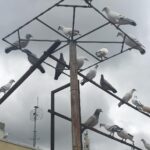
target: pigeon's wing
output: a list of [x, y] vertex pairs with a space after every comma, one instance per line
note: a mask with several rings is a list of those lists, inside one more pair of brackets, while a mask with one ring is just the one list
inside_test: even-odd
[[[67, 64], [66, 63], [64, 59], [60, 59], [61, 62], [63, 62], [61, 63], [59, 62], [58, 61], [56, 66], [54, 79], [57, 80], [58, 80], [59, 77], [62, 73], [65, 67], [66, 66], [64, 64]], [[65, 63], [63, 64], [62, 63]]]
[[93, 127], [95, 125], [96, 117], [94, 116], [92, 116], [83, 124], [89, 127]]
[[38, 60], [37, 56], [36, 55], [32, 53], [32, 55], [28, 55], [28, 59], [31, 64], [35, 64]]
[[136, 26], [136, 22], [135, 21], [130, 19], [123, 16], [121, 18], [120, 16], [119, 23], [122, 24], [132, 24], [130, 25]]
[[[129, 37], [132, 38], [130, 39], [128, 38], [128, 42], [130, 42], [130, 43], [134, 43], [134, 44], [131, 45], [135, 45], [135, 43], [141, 47], [145, 48], [144, 45], [141, 42], [139, 42], [139, 40], [138, 40], [133, 36], [132, 35], [129, 35]], [[133, 41], [135, 41], [135, 43]], [[131, 39], [133, 39], [131, 40]], [[132, 40], [134, 40], [132, 41]]]
[[102, 83], [102, 87], [103, 85], [105, 90], [110, 90], [115, 93], [118, 91], [108, 82], [108, 81], [104, 79]]
[[111, 10], [109, 14], [109, 16], [113, 21], [114, 19], [116, 23], [118, 23], [120, 18], [123, 16], [117, 12]]

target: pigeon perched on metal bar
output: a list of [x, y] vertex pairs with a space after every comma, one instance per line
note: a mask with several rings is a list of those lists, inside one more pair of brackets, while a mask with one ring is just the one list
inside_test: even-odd
[[78, 69], [81, 69], [84, 64], [85, 61], [88, 61], [88, 59], [83, 57], [79, 57], [81, 58], [77, 58], [77, 61]]
[[117, 131], [117, 135], [122, 138], [123, 141], [124, 139], [126, 143], [127, 138], [129, 140], [134, 144], [134, 139], [133, 141], [134, 136], [130, 134], [123, 129], [119, 131]]
[[122, 106], [124, 103], [124, 102], [128, 103], [128, 101], [132, 98], [133, 94], [136, 90], [137, 89], [133, 89], [127, 93], [123, 96], [122, 101], [119, 102], [118, 107]]
[[25, 48], [29, 43], [30, 39], [32, 36], [31, 34], [26, 34], [26, 40], [20, 40], [20, 44], [19, 41], [17, 41], [14, 43], [13, 44], [13, 45], [5, 49], [5, 52], [8, 53], [12, 51], [13, 50], [17, 50], [21, 48]]
[[137, 40], [134, 36], [130, 35], [128, 36], [131, 38], [129, 38], [122, 33], [123, 32], [118, 32], [117, 36], [120, 36], [124, 39], [124, 35], [125, 37], [124, 43], [125, 41], [125, 44], [134, 49], [139, 50], [139, 51], [142, 55], [145, 54], [146, 51], [144, 45]]
[[[89, 127], [93, 127], [97, 125], [99, 121], [99, 116], [101, 111], [102, 113], [102, 109], [96, 109], [93, 115], [90, 117], [89, 118], [84, 124], [85, 126]], [[83, 132], [86, 128], [87, 127], [82, 127], [81, 132]]]
[[140, 140], [143, 142], [144, 146], [147, 150], [150, 150], [150, 144], [148, 143], [143, 139]]
[[116, 12], [112, 10], [108, 7], [104, 7], [103, 10], [106, 14], [109, 20], [113, 23], [119, 26], [120, 25], [129, 25], [127, 24], [134, 26], [136, 26], [136, 22], [130, 19], [125, 17], [126, 16], [123, 16], [117, 12]]
[[98, 57], [102, 60], [103, 60], [108, 57], [105, 56], [107, 55], [109, 51], [107, 50], [109, 49], [103, 48], [99, 50], [95, 53], [97, 57]]
[[[62, 73], [65, 68], [66, 61], [64, 60], [63, 53], [60, 53], [60, 57], [59, 60], [56, 65], [55, 74], [54, 79], [57, 80], [58, 80], [59, 77]], [[59, 63], [59, 61], [60, 61], [60, 62]], [[62, 62], [62, 63], [61, 64], [61, 62]]]
[[134, 96], [133, 100], [132, 98], [132, 104], [134, 104], [139, 111], [142, 111], [143, 105], [140, 101], [137, 100], [137, 96]]
[[114, 133], [117, 132], [121, 131], [123, 129], [121, 128], [117, 125], [107, 125], [102, 123], [101, 122], [100, 127], [104, 127], [109, 133], [110, 131], [110, 135], [113, 136], [114, 136]]
[[[37, 59], [37, 56], [27, 49], [23, 49], [22, 52], [26, 53], [28, 58], [28, 60], [32, 65], [36, 64], [39, 59], [38, 57]], [[45, 73], [45, 69], [41, 66], [43, 65], [39, 65], [37, 68], [42, 72], [40, 73]]]
[[[72, 28], [61, 26], [60, 27], [59, 25], [58, 30], [61, 30], [69, 39], [72, 35]], [[73, 36], [80, 35], [80, 31], [79, 30], [75, 30], [74, 28], [73, 35]]]
[[[89, 71], [86, 75], [87, 78], [91, 80], [94, 78], [95, 78], [97, 71], [98, 65], [96, 65], [93, 69], [89, 70]], [[84, 85], [87, 81], [88, 83], [88, 80], [84, 78], [81, 82], [81, 85]]]
[[117, 93], [117, 91], [105, 78], [104, 80], [104, 75], [103, 74], [101, 75], [100, 84], [102, 88], [103, 89], [107, 91], [112, 91], [113, 93]]
[[13, 79], [11, 80], [5, 85], [1, 87], [0, 88], [0, 92], [3, 92], [4, 94], [10, 89], [12, 85], [15, 81]]

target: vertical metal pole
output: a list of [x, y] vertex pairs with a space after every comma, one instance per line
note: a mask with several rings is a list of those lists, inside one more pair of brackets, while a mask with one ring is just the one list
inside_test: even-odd
[[[55, 146], [54, 148], [55, 144], [55, 120], [54, 116], [55, 118], [54, 113], [51, 113], [51, 150], [54, 150]], [[51, 111], [54, 112], [55, 111], [55, 107], [53, 106], [55, 106], [54, 97], [54, 93], [52, 90], [51, 95]]]
[[79, 84], [77, 78], [77, 68], [76, 51], [76, 42], [74, 41], [70, 41], [70, 74], [71, 78], [70, 76], [71, 90], [71, 108], [72, 124], [72, 150], [81, 150], [81, 142], [80, 125], [80, 101], [79, 88]]

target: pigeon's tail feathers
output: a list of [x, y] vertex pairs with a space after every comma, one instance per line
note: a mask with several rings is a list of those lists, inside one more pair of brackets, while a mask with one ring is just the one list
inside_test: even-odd
[[146, 51], [143, 49], [141, 49], [139, 50], [142, 55], [145, 54]]
[[118, 104], [118, 107], [122, 107], [120, 106], [123, 105], [122, 101], [121, 103], [120, 101]]
[[112, 91], [113, 93], [117, 93], [117, 90], [114, 88], [112, 88]]
[[[5, 53], [8, 53], [15, 49], [14, 47], [9, 47], [5, 49]], [[16, 49], [17, 49], [17, 48], [16, 47]]]
[[130, 19], [126, 18], [126, 19], [129, 23], [130, 25], [135, 26], [137, 25], [136, 22]]
[[45, 73], [45, 69], [41, 66], [38, 67], [38, 69], [42, 72], [40, 73]]
[[57, 73], [55, 73], [54, 80], [58, 80], [59, 76]]
[[81, 81], [81, 85], [83, 86], [86, 82], [84, 79]]

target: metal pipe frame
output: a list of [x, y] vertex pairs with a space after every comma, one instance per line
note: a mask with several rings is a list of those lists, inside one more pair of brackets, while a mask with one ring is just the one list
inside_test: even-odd
[[[132, 147], [133, 149], [142, 150], [142, 149], [136, 146], [131, 144], [119, 139], [112, 136], [101, 131], [91, 127], [85, 126], [85, 125], [81, 123], [81, 126], [86, 127], [86, 129], [88, 129], [96, 133], [104, 136], [111, 139], [121, 143], [128, 146]], [[51, 113], [52, 116], [52, 114], [57, 116], [68, 121], [72, 121], [72, 119], [68, 117], [57, 112], [55, 112], [49, 109], [48, 112]]]
[[51, 145], [50, 143], [51, 147], [51, 150], [54, 150], [55, 148], [55, 113], [54, 115], [55, 109], [55, 95], [56, 93], [61, 91], [69, 87], [70, 85], [70, 83], [69, 83], [67, 84], [66, 84], [52, 91], [51, 92], [51, 111], [54, 113], [51, 113], [51, 124], [50, 122], [51, 126]]
[[[27, 25], [35, 20], [39, 22], [61, 36], [67, 40], [63, 40], [61, 41], [68, 44], [65, 44], [65, 45], [58, 49], [53, 51], [53, 53], [61, 49], [66, 46], [71, 42], [69, 41], [74, 41], [77, 43], [98, 43], [117, 44], [122, 44], [120, 52], [102, 61], [97, 58], [92, 54], [80, 46], [80, 48], [96, 59], [98, 62], [82, 70], [83, 71], [97, 64], [116, 56], [121, 54], [127, 51], [132, 49], [133, 48], [129, 48], [125, 50], [123, 50], [125, 37], [124, 37], [122, 42], [118, 41], [82, 41], [78, 40], [104, 27], [110, 24], [114, 25], [115, 28], [120, 31], [127, 37], [135, 43], [136, 47], [138, 46], [136, 42], [121, 29], [113, 23], [106, 17], [95, 7], [93, 5], [87, 2], [87, 4], [89, 4], [89, 6], [73, 5], [66, 5], [60, 4], [65, 0], [60, 0], [60, 1], [56, 3], [52, 6], [20, 27], [3, 38], [2, 40], [11, 45], [14, 46], [13, 44], [6, 40], [9, 37], [13, 34], [17, 32], [18, 34], [19, 46], [22, 39], [20, 37], [20, 30]], [[74, 11], [72, 28], [72, 34], [74, 31], [75, 19], [75, 12], [76, 8], [92, 8], [99, 14], [108, 21], [104, 24], [94, 29], [75, 39], [74, 40], [73, 33], [70, 40], [69, 38], [68, 38], [47, 24], [38, 17], [40, 17], [55, 7], [72, 7]], [[8, 97], [10, 95], [27, 79], [38, 66], [39, 65], [43, 62], [48, 65], [52, 67], [51, 65], [43, 61], [48, 57], [49, 57], [58, 62], [60, 61], [55, 57], [49, 53], [50, 47], [41, 57], [38, 62], [34, 65], [30, 67], [30, 68], [14, 85], [0, 100], [0, 104], [2, 104]], [[51, 130], [54, 129], [55, 124], [54, 115], [56, 115], [67, 120], [71, 121], [71, 119], [56, 112], [55, 111], [54, 104], [55, 106], [54, 99], [54, 95], [57, 91], [55, 91], [55, 90], [51, 92], [51, 110], [48, 111], [51, 113], [51, 117], [52, 121]], [[99, 134], [101, 134], [107, 137], [132, 147], [138, 150], [142, 150], [141, 149], [135, 146], [108, 135], [96, 129], [87, 127], [89, 129]], [[94, 82], [95, 81], [90, 80], [80, 72], [78, 72], [78, 75], [88, 80], [88, 81], [115, 98], [120, 101], [122, 101], [122, 99], [117, 96], [109, 91], [105, 91], [101, 86]], [[146, 113], [140, 111], [135, 107], [132, 105], [128, 103], [124, 102], [125, 104], [148, 117], [150, 117], [150, 115]], [[34, 39], [29, 41], [38, 42], [53, 42], [56, 40], [44, 40], [38, 39], [40, 40], [38, 40]], [[54, 150], [54, 138], [51, 138], [51, 146], [52, 150]], [[52, 132], [50, 137], [54, 137], [54, 132]], [[69, 69], [69, 65], [64, 64], [68, 69]], [[83, 124], [80, 125], [84, 126]], [[60, 40], [59, 43], [61, 42]], [[21, 50], [21, 45], [20, 48]]]

